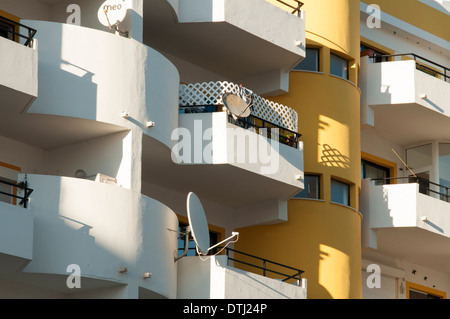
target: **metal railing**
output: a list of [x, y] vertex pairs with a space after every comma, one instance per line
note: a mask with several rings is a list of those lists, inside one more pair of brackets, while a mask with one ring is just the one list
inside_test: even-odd
[[410, 176], [412, 177], [403, 177], [381, 178], [370, 179], [376, 182], [378, 181], [383, 183], [381, 184], [387, 184], [394, 180], [398, 182], [399, 181], [406, 180], [406, 183], [415, 183], [419, 184], [419, 192], [425, 195], [432, 196], [433, 194], [439, 197], [442, 201], [450, 202], [450, 187], [438, 184], [422, 178], [418, 177]]
[[378, 63], [381, 62], [386, 62], [391, 61], [392, 58], [399, 57], [411, 57], [416, 63], [416, 69], [417, 69], [430, 75], [440, 78], [446, 82], [450, 82], [450, 68], [446, 67], [428, 59], [422, 57], [413, 53], [408, 53], [404, 54], [384, 55], [377, 55], [371, 56], [372, 62]]
[[[292, 267], [279, 263], [262, 258], [246, 253], [229, 248], [225, 247], [227, 258], [228, 256], [228, 267], [231, 260], [238, 263], [244, 264], [251, 267], [262, 270], [263, 277], [266, 277], [269, 272], [280, 276], [284, 279], [281, 280], [284, 282], [291, 280], [296, 280], [299, 286], [301, 281], [301, 275], [305, 272], [297, 268]], [[234, 258], [234, 254], [239, 254], [254, 259], [262, 265], [257, 265], [253, 263], [248, 262], [241, 259]], [[287, 270], [285, 271], [293, 271], [293, 274], [287, 274], [273, 269], [269, 269], [268, 266], [270, 264]], [[230, 253], [230, 252], [233, 252], [233, 258]]]
[[297, 16], [300, 16], [301, 12], [301, 8], [304, 4], [303, 2], [296, 0], [292, 0], [292, 2], [296, 2], [297, 3], [297, 7], [294, 6], [282, 0], [278, 0], [276, 1], [291, 9], [293, 9], [292, 14], [297, 14]]
[[33, 191], [33, 189], [28, 188], [28, 184], [27, 181], [16, 183], [8, 182], [0, 179], [0, 183], [3, 184], [7, 185], [12, 187], [12, 189], [17, 188], [23, 191], [23, 196], [22, 196], [15, 194], [15, 192], [11, 193], [0, 191], [0, 194], [2, 194], [13, 198], [20, 199], [19, 205], [23, 205], [24, 208], [27, 208], [29, 197]]
[[[280, 126], [269, 121], [254, 115], [251, 115], [246, 118], [240, 118], [234, 119], [232, 115], [228, 114], [228, 122], [232, 124], [236, 125], [245, 129], [254, 129], [256, 133], [264, 135], [268, 138], [271, 138], [277, 140], [281, 143], [294, 148], [298, 148], [301, 134]], [[180, 113], [205, 113], [222, 112], [222, 107], [215, 105], [191, 105], [187, 106], [180, 106]]]
[[[34, 29], [2, 16], [0, 16], [0, 22], [3, 22], [4, 24], [12, 26], [12, 29], [11, 29], [0, 24], [0, 31], [6, 32], [7, 34], [11, 34], [14, 39], [18, 37], [26, 39], [24, 45], [30, 47], [32, 46], [33, 40], [34, 37], [37, 32], [38, 31]], [[25, 35], [20, 33], [16, 31], [19, 29], [20, 32], [20, 27], [21, 28], [25, 28], [26, 33]]]
[[298, 144], [301, 136], [301, 134], [287, 129], [273, 123], [262, 118], [252, 115], [246, 118], [241, 118], [235, 119], [229, 114], [228, 119], [229, 123], [239, 126], [245, 129], [253, 128], [257, 134], [265, 135], [265, 137], [277, 140], [281, 143], [298, 149]]

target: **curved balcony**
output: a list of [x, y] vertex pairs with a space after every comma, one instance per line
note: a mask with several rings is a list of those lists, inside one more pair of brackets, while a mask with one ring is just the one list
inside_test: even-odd
[[[0, 31], [6, 35], [6, 37], [0, 37], [0, 56], [2, 57], [0, 63], [0, 112], [19, 113], [26, 111], [36, 98], [38, 94], [38, 54], [35, 43], [31, 42], [36, 30], [24, 25], [0, 16], [0, 20], [3, 24], [0, 27]], [[28, 36], [25, 36], [26, 32], [15, 32], [19, 27], [28, 29]], [[19, 42], [24, 38], [24, 45]], [[4, 28], [5, 25], [10, 28]]]
[[377, 251], [386, 255], [407, 260], [413, 263], [420, 264], [444, 272], [448, 271], [449, 256], [445, 253], [450, 247], [450, 215], [449, 188], [422, 180], [417, 180], [408, 177], [404, 179], [398, 177], [398, 182], [411, 182], [403, 184], [375, 185], [375, 182], [369, 179], [364, 179], [362, 183], [360, 205], [360, 209], [363, 216], [362, 233], [362, 243], [363, 249]]
[[[64, 121], [68, 118], [86, 120], [82, 124], [85, 130], [96, 130], [99, 134], [103, 130], [106, 135], [117, 129], [110, 126], [141, 130], [147, 135], [171, 147], [170, 133], [178, 125], [178, 92], [179, 80], [178, 71], [169, 61], [156, 51], [133, 39], [129, 39], [106, 32], [78, 26], [58, 23], [28, 20], [24, 22], [40, 31], [36, 36], [39, 42], [39, 97], [28, 111], [27, 115], [41, 115], [58, 116], [57, 121]], [[72, 135], [82, 134], [81, 130], [73, 130]], [[38, 134], [40, 129], [36, 128], [33, 134]], [[148, 122], [153, 122], [154, 126], [149, 126]], [[33, 125], [39, 125], [37, 120]]]
[[[34, 190], [30, 198], [30, 203], [27, 213], [33, 218], [34, 224], [32, 245], [33, 249], [31, 260], [20, 275], [29, 281], [46, 289], [64, 293], [84, 293], [91, 289], [128, 286], [129, 298], [136, 298], [138, 293], [148, 296], [162, 296], [168, 298], [176, 298], [177, 270], [173, 255], [177, 248], [177, 234], [169, 229], [176, 230], [178, 226], [178, 219], [171, 209], [153, 199], [113, 185], [81, 179], [39, 175], [27, 175], [28, 183]], [[80, 287], [69, 289], [66, 280], [71, 273], [67, 268], [71, 265], [78, 265], [80, 270]], [[151, 277], [145, 278], [144, 273], [151, 273]], [[12, 277], [19, 276], [19, 272]]]
[[[218, 75], [222, 78], [245, 83], [261, 94], [273, 95], [288, 92], [288, 71], [305, 58], [305, 22], [304, 11], [297, 16], [265, 0], [225, 0], [221, 1], [207, 0], [156, 0], [144, 3], [144, 42], [157, 49], [190, 64], [200, 67]], [[182, 80], [191, 82], [193, 78], [187, 78]], [[258, 52], [256, 59], [253, 52]]]
[[[450, 111], [450, 69], [413, 54], [398, 55], [376, 57], [371, 60], [366, 57], [361, 58], [361, 89], [363, 93], [361, 103], [362, 124], [373, 126], [379, 135], [387, 140], [395, 142], [401, 145], [410, 145], [426, 140], [449, 139]], [[398, 59], [390, 61], [386, 59]]]
[[243, 225], [259, 224], [263, 222], [278, 222], [286, 220], [287, 212], [285, 201], [303, 189], [303, 143], [298, 140], [300, 135], [297, 131], [297, 113], [289, 107], [271, 102], [258, 96], [254, 97], [254, 113], [264, 118], [251, 117], [244, 119], [235, 119], [223, 110], [222, 92], [232, 92], [240, 87], [230, 82], [210, 82], [180, 86], [180, 104], [179, 127], [171, 136], [176, 143], [170, 152], [148, 145], [144, 139], [142, 176], [145, 182], [176, 191], [181, 194], [195, 191], [204, 199], [221, 205], [243, 211], [239, 216]]

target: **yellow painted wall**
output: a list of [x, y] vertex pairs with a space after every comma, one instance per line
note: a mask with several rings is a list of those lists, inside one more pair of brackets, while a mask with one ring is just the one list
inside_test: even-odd
[[[253, 227], [240, 229], [240, 239], [235, 245], [236, 249], [305, 270], [304, 277], [308, 279], [308, 298], [361, 298], [361, 217], [358, 212], [359, 202], [361, 153], [360, 142], [360, 92], [355, 84], [358, 80], [360, 40], [359, 19], [359, 0], [306, 0], [302, 8], [306, 14], [306, 31], [307, 45], [313, 45], [321, 49], [320, 58], [321, 72], [291, 71], [290, 76], [290, 84], [289, 93], [269, 99], [294, 108], [299, 114], [299, 128], [304, 144], [304, 163], [305, 173], [321, 174], [321, 200], [311, 200], [293, 199], [288, 202], [288, 221], [282, 224]], [[351, 184], [350, 207], [331, 203], [331, 177]], [[350, 61], [350, 81], [333, 76], [329, 74], [331, 52], [346, 58]]]
[[[361, 268], [360, 237], [360, 227], [361, 219], [358, 213], [341, 206], [325, 202], [300, 200], [290, 200], [288, 204], [288, 213], [289, 222], [274, 226], [262, 226], [240, 229], [240, 240], [235, 244], [236, 249], [287, 265], [300, 268], [305, 271], [302, 277], [307, 279], [307, 293], [309, 299], [325, 299], [332, 298], [336, 299], [361, 298]], [[268, 265], [273, 269], [287, 272], [285, 270]]]

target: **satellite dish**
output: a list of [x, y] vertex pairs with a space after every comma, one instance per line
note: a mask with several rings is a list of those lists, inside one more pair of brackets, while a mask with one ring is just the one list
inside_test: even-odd
[[230, 93], [224, 93], [222, 96], [223, 103], [231, 114], [237, 117], [241, 117], [245, 118], [249, 116], [251, 114], [251, 110], [248, 103], [242, 98], [236, 94]]
[[195, 193], [189, 192], [187, 199], [187, 211], [190, 228], [191, 233], [199, 252], [206, 255], [210, 244], [210, 239], [208, 225], [204, 210], [199, 198]]
[[200, 200], [196, 194], [192, 192], [190, 192], [187, 197], [187, 213], [188, 217], [189, 225], [186, 230], [186, 244], [184, 253], [181, 256], [175, 257], [175, 262], [181, 258], [187, 255], [189, 247], [188, 246], [189, 236], [192, 235], [198, 252], [201, 255], [206, 255], [214, 248], [228, 241], [234, 237], [240, 234], [236, 232], [232, 232], [232, 236], [210, 247], [210, 240], [208, 224], [204, 210]]
[[249, 89], [244, 88], [241, 83], [238, 94], [230, 93], [223, 93], [222, 98], [224, 104], [230, 113], [236, 118], [245, 118], [251, 115], [251, 108], [253, 104], [253, 94]]
[[101, 24], [110, 28], [116, 26], [122, 22], [125, 18], [127, 13], [127, 9], [126, 5], [123, 0], [106, 0], [100, 7], [98, 11], [98, 19]]

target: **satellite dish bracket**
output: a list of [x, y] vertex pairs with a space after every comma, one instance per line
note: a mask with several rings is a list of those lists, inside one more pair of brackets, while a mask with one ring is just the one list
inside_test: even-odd
[[114, 29], [117, 33], [118, 31], [119, 35], [123, 36], [128, 38], [129, 36], [129, 32], [127, 31], [120, 31], [118, 27], [119, 22], [115, 23], [116, 24], [111, 25], [109, 18], [107, 14], [108, 11], [105, 9], [103, 10], [104, 12], [109, 25], [109, 29]]
[[184, 251], [181, 255], [174, 258], [174, 262], [176, 262], [180, 259], [186, 256], [188, 252], [189, 248], [189, 239], [191, 231], [190, 225], [186, 227], [186, 232], [184, 234], [186, 237]]

